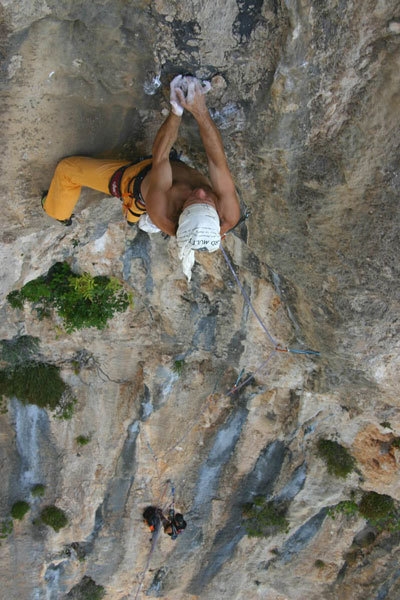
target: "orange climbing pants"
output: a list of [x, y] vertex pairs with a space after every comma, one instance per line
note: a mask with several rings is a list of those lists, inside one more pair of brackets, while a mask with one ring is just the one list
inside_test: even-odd
[[[62, 159], [57, 166], [47, 195], [45, 199], [43, 208], [48, 215], [58, 220], [65, 220], [70, 218], [80, 195], [82, 186], [97, 190], [110, 196], [109, 187], [110, 179], [117, 170], [126, 165], [130, 165], [131, 161], [104, 159], [98, 159], [81, 156], [74, 156]], [[130, 193], [133, 186], [135, 177], [148, 165], [152, 162], [151, 157], [130, 166], [123, 173], [120, 186], [123, 212], [129, 222], [139, 221], [140, 215], [134, 215], [126, 209], [133, 207], [134, 211], [144, 213], [145, 209], [138, 211], [134, 203], [134, 199]]]

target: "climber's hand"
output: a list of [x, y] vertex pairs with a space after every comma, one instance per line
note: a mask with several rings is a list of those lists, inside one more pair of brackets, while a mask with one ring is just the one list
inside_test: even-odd
[[191, 77], [185, 77], [181, 82], [180, 86], [176, 88], [176, 94], [180, 105], [189, 112], [197, 119], [208, 112], [205, 99], [205, 94], [210, 88], [210, 84], [206, 82], [202, 84], [197, 78]]
[[170, 99], [171, 109], [173, 113], [177, 116], [182, 116], [184, 110], [179, 100], [177, 95], [177, 91], [180, 87], [183, 78], [182, 75], [178, 75], [170, 82]]

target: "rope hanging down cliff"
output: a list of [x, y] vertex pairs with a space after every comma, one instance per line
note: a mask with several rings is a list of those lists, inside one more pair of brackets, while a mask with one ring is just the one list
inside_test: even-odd
[[228, 395], [237, 391], [251, 380], [257, 372], [264, 368], [277, 352], [319, 356], [320, 352], [309, 349], [294, 349], [280, 346], [273, 336], [271, 334], [255, 309], [248, 295], [240, 281], [226, 252], [221, 242], [220, 249], [229, 268], [243, 296], [245, 301], [261, 326], [273, 348], [265, 361], [257, 368], [255, 372], [239, 385], [239, 382], [241, 378], [241, 373], [239, 376], [235, 384], [228, 393]]

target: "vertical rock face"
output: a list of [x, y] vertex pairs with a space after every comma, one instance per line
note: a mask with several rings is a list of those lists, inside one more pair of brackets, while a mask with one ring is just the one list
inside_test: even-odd
[[[356, 507], [349, 516], [341, 503], [334, 519], [328, 509], [345, 500], [357, 505], [366, 491], [391, 497], [397, 518], [400, 498], [398, 370], [399, 254], [399, 68], [400, 14], [395, 0], [373, 1], [226, 0], [179, 2], [174, 0], [2, 1], [0, 5], [1, 110], [2, 152], [0, 253], [3, 267], [0, 281], [2, 370], [7, 367], [6, 344], [27, 335], [40, 340], [35, 359], [57, 365], [76, 400], [73, 417], [62, 421], [43, 408], [4, 397], [1, 416], [0, 572], [3, 598], [33, 600], [102, 597], [118, 600], [137, 598], [311, 600], [398, 597], [399, 533], [365, 518]], [[94, 192], [83, 191], [72, 227], [65, 228], [48, 218], [40, 208], [40, 192], [48, 187], [57, 160], [71, 154], [137, 158], [150, 152], [152, 140], [168, 109], [168, 84], [177, 72], [189, 72], [213, 82], [207, 104], [222, 134], [230, 166], [251, 215], [244, 228], [224, 240], [225, 253], [268, 335], [242, 295], [222, 252], [198, 257], [190, 284], [183, 276], [174, 241], [125, 226], [118, 202]], [[67, 335], [57, 314], [40, 321], [30, 305], [13, 310], [5, 297], [64, 259], [78, 272], [116, 276], [133, 292], [134, 306], [111, 320], [106, 330], [83, 329]], [[189, 525], [175, 542], [162, 533], [153, 543], [141, 517], [144, 507], [154, 503], [166, 509], [174, 501]], [[335, 477], [317, 452], [318, 439], [335, 440], [355, 458], [355, 469], [344, 478]], [[191, 164], [206, 170], [206, 162], [194, 121], [185, 114], [176, 147]], [[66, 513], [69, 524], [57, 532], [40, 521], [40, 512], [53, 504]], [[261, 538], [247, 535], [250, 507], [258, 506], [258, 527], [265, 523]], [[20, 499], [29, 503], [30, 511], [10, 529], [11, 508]], [[284, 510], [285, 524], [265, 519], [260, 507]], [[274, 345], [300, 350], [315, 348], [321, 355], [274, 352]]]

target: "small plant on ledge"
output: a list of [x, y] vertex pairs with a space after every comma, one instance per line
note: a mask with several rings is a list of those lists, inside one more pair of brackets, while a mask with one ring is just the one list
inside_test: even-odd
[[287, 532], [289, 523], [286, 518], [287, 507], [272, 500], [268, 501], [263, 497], [255, 497], [253, 502], [244, 504], [242, 508], [242, 515], [244, 519], [244, 525], [247, 534], [251, 537], [266, 537], [281, 532]]
[[185, 365], [185, 361], [182, 359], [178, 360], [175, 360], [172, 367], [172, 370], [176, 375], [181, 376]]
[[34, 404], [41, 408], [47, 408], [54, 412], [56, 416], [63, 419], [67, 419], [72, 416], [73, 408], [76, 401], [71, 395], [70, 389], [60, 376], [58, 367], [44, 363], [31, 361], [24, 364], [20, 364], [12, 368], [8, 368], [0, 371], [0, 396], [4, 395], [8, 398], [16, 397], [24, 404]]
[[379, 531], [385, 531], [396, 532], [400, 531], [400, 510], [398, 509], [394, 500], [391, 496], [377, 493], [373, 491], [369, 491], [364, 493], [359, 504], [359, 513], [373, 526]]
[[352, 494], [352, 499], [339, 502], [338, 504], [329, 508], [328, 515], [334, 519], [337, 515], [342, 514], [346, 516], [361, 516], [365, 518], [371, 526], [375, 528], [377, 532], [389, 531], [390, 532], [400, 532], [400, 511], [398, 503], [391, 496], [371, 491], [363, 492], [360, 500], [356, 501], [354, 491]]
[[351, 472], [352, 472], [355, 466], [355, 461], [347, 449], [342, 446], [337, 442], [325, 439], [320, 439], [317, 446], [319, 455], [323, 458], [327, 466], [328, 472], [332, 475], [339, 477], [344, 478]]
[[80, 583], [74, 586], [67, 595], [66, 598], [78, 598], [82, 600], [101, 600], [105, 597], [106, 592], [103, 586], [96, 584], [95, 581], [88, 576], [84, 576]]
[[11, 515], [13, 519], [22, 520], [25, 515], [30, 509], [30, 504], [25, 501], [20, 500], [14, 503], [11, 509]]
[[17, 336], [9, 340], [0, 340], [0, 358], [4, 366], [0, 371], [0, 409], [4, 404], [4, 397], [9, 398], [15, 397], [25, 404], [34, 404], [41, 408], [47, 408], [54, 412], [54, 416], [64, 419], [69, 419], [72, 415], [76, 400], [73, 396], [70, 387], [61, 379], [59, 367], [42, 361], [39, 352], [39, 340], [30, 336]]
[[51, 505], [46, 507], [41, 511], [40, 516], [41, 521], [45, 524], [53, 528], [57, 532], [68, 524], [68, 519], [64, 511], [53, 505]]
[[91, 436], [89, 435], [79, 435], [76, 437], [76, 441], [79, 446], [84, 446], [90, 443], [91, 439]]
[[40, 497], [44, 496], [45, 492], [45, 485], [38, 483], [40, 484], [35, 484], [31, 489], [31, 493], [33, 497]]
[[7, 295], [7, 299], [12, 307], [22, 309], [25, 301], [31, 302], [39, 318], [50, 317], [54, 308], [63, 320], [65, 329], [69, 333], [87, 327], [94, 327], [98, 329], [104, 329], [107, 323], [116, 313], [125, 311], [132, 303], [132, 295], [126, 291], [117, 279], [104, 276], [93, 276], [89, 273], [77, 274], [72, 271], [68, 263], [64, 262], [58, 262], [51, 267], [46, 275], [41, 276], [25, 284], [20, 290], [16, 290]]
[[12, 532], [13, 530], [13, 522], [11, 518], [6, 518], [4, 519], [0, 519], [0, 539], [4, 539], [8, 537]]

